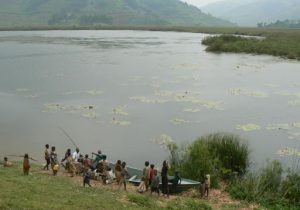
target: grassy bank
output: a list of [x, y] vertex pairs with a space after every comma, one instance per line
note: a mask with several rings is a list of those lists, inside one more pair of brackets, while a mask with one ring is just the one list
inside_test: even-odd
[[295, 59], [300, 60], [300, 36], [297, 30], [295, 33], [290, 32], [286, 32], [268, 33], [265, 34], [265, 38], [261, 39], [235, 36], [231, 35], [225, 35], [208, 37], [202, 41], [203, 44], [208, 46], [206, 50], [210, 52], [225, 52], [242, 53], [259, 54], [263, 54], [277, 56], [290, 59]]
[[179, 148], [174, 141], [170, 141], [166, 144], [170, 153], [171, 171], [179, 170], [184, 177], [194, 179], [203, 182], [206, 174], [210, 174], [212, 187], [220, 187], [220, 183], [226, 183], [228, 192], [235, 198], [247, 202], [251, 202], [258, 203], [267, 209], [278, 210], [296, 210], [300, 209], [300, 188], [299, 159], [294, 160], [293, 168], [286, 168], [279, 161], [267, 162], [266, 166], [258, 170], [249, 170], [249, 156], [250, 152], [247, 143], [238, 136], [228, 133], [216, 133], [200, 137], [190, 144]]
[[134, 187], [129, 188], [129, 192], [124, 192], [123, 189], [119, 190], [113, 185], [103, 186], [97, 181], [92, 182], [93, 188], [82, 188], [81, 183], [82, 177], [77, 177], [71, 178], [64, 175], [61, 171], [59, 176], [53, 176], [49, 173], [42, 171], [40, 166], [33, 165], [31, 169], [31, 174], [27, 176], [22, 175], [22, 166], [20, 163], [11, 168], [6, 168], [0, 167], [0, 209], [28, 209], [32, 210], [39, 209], [81, 209], [111, 209], [120, 210], [124, 209], [129, 210], [149, 209], [188, 210], [235, 209], [239, 209], [250, 206], [247, 204], [234, 203], [230, 202], [221, 204], [215, 199], [202, 200], [197, 193], [180, 196], [173, 196], [169, 199], [150, 195], [148, 194], [144, 195], [136, 193]]

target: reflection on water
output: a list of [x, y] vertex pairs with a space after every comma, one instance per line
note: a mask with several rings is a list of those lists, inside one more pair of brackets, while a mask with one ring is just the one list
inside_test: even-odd
[[29, 31], [25, 32], [0, 32], [0, 115], [0, 154], [22, 154], [28, 151], [33, 157], [43, 159], [43, 145], [48, 143], [57, 147], [61, 156], [67, 147], [74, 149], [72, 144], [59, 128], [63, 127], [80, 147], [84, 154], [100, 149], [107, 154], [110, 160], [123, 159], [135, 166], [142, 166], [144, 159], [159, 164], [169, 155], [152, 140], [164, 135], [171, 137], [177, 142], [191, 142], [199, 136], [219, 131], [232, 132], [240, 135], [248, 140], [252, 151], [252, 161], [259, 162], [268, 158], [282, 158], [277, 153], [285, 148], [298, 148], [300, 138], [300, 103], [299, 62], [265, 56], [207, 53], [200, 40], [208, 35], [187, 33], [134, 31]]

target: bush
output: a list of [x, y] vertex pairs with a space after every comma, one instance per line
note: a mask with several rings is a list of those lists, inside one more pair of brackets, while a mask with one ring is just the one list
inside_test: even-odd
[[221, 168], [220, 168], [223, 178], [227, 178], [233, 173], [231, 172], [236, 172], [241, 175], [245, 173], [249, 165], [249, 153], [248, 145], [241, 139], [237, 136], [232, 134], [224, 133], [215, 133], [217, 134], [212, 134], [201, 138], [202, 140], [207, 142], [208, 148], [211, 154], [217, 157], [220, 163]]
[[177, 146], [173, 141], [167, 140], [164, 137], [168, 149], [170, 153], [171, 173], [175, 170], [180, 170], [183, 177], [197, 180], [203, 182], [206, 174], [210, 174], [212, 187], [218, 187], [218, 181], [220, 177], [224, 178], [228, 178], [232, 177], [234, 171], [240, 174], [244, 174], [248, 166], [249, 151], [247, 144], [243, 143], [241, 139], [236, 135], [224, 133], [217, 133], [198, 138], [192, 144], [180, 147]]
[[207, 143], [200, 138], [200, 139], [197, 140], [187, 148], [187, 151], [185, 156], [181, 162], [181, 164], [180, 168], [182, 176], [193, 179], [198, 180], [202, 182], [206, 174], [211, 174], [212, 186], [217, 187], [218, 184], [217, 179], [218, 175], [216, 169], [218, 165], [218, 161], [216, 157], [209, 151]]
[[282, 185], [281, 192], [284, 198], [288, 200], [293, 203], [297, 203], [300, 204], [300, 176], [298, 173], [289, 170], [288, 173], [287, 177], [283, 180]]

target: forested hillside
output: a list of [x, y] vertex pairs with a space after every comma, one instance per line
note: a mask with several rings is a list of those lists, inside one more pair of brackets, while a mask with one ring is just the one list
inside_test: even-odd
[[28, 26], [67, 25], [132, 25], [136, 26], [145, 25], [169, 25], [192, 26], [228, 26], [232, 25], [231, 23], [203, 13], [200, 9], [177, 0], [0, 0], [0, 27]]

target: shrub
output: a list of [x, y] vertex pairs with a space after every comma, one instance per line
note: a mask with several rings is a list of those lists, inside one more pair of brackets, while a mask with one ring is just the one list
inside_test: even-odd
[[300, 204], [300, 175], [294, 171], [291, 171], [289, 170], [285, 179], [283, 180], [282, 185], [281, 191], [283, 198], [284, 198], [292, 202], [292, 203], [296, 203]]
[[208, 147], [210, 153], [217, 157], [220, 163], [221, 168], [220, 168], [223, 178], [228, 178], [232, 172], [236, 172], [241, 175], [245, 173], [249, 165], [249, 153], [248, 145], [241, 139], [236, 135], [225, 133], [217, 133], [213, 134], [200, 138], [207, 143]]

